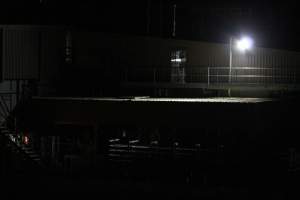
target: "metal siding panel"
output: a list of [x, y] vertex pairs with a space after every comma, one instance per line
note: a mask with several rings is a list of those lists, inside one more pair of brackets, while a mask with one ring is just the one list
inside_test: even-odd
[[259, 64], [259, 68], [262, 68], [263, 66], [263, 62], [262, 49], [259, 49], [259, 59], [258, 60]]
[[264, 50], [262, 48], [261, 55], [261, 67], [264, 68], [266, 67], [266, 59]]
[[278, 53], [276, 52], [274, 56], [274, 67], [278, 68], [277, 67], [279, 66], [279, 61], [278, 63], [279, 58], [278, 57]]
[[251, 55], [251, 57], [250, 66], [253, 67], [255, 66], [255, 55]]
[[283, 52], [281, 52], [281, 68], [284, 69], [285, 67], [285, 56]]
[[262, 68], [265, 68], [266, 66], [266, 59], [264, 50], [262, 50], [262, 56], [261, 54], [262, 60]]
[[270, 55], [271, 59], [271, 66], [274, 67], [275, 65], [274, 57], [273, 53]]
[[259, 55], [259, 51], [257, 48], [254, 58], [254, 64], [255, 66], [253, 67], [258, 67], [258, 61]]
[[282, 67], [282, 57], [281, 52], [279, 52], [278, 57], [278, 65], [281, 69]]
[[266, 49], [264, 54], [265, 60], [264, 64], [265, 66], [263, 67], [269, 67], [269, 57], [267, 51], [266, 53]]
[[264, 66], [262, 67], [268, 67], [267, 64], [267, 55], [264, 49], [264, 54], [263, 55], [264, 59], [263, 64]]
[[275, 66], [278, 67], [280, 66], [280, 54], [279, 56], [278, 51], [275, 56]]
[[288, 62], [288, 67], [291, 68], [292, 66], [292, 54], [290, 53], [289, 52], [287, 60]]
[[287, 54], [286, 52], [285, 57], [285, 67], [288, 68], [289, 66], [289, 65], [288, 52]]
[[278, 52], [276, 55], [276, 65], [277, 67], [281, 67], [280, 64], [281, 66], [280, 59], [280, 54]]
[[283, 56], [281, 52], [279, 58], [280, 62], [279, 60], [280, 66], [280, 68], [283, 68]]
[[247, 66], [245, 67], [250, 67], [251, 65], [251, 55], [248, 55], [247, 58], [247, 65], [246, 63]]
[[15, 79], [35, 79], [39, 77], [37, 77], [38, 65], [38, 40], [37, 35], [38, 31], [24, 30], [19, 30], [21, 29], [16, 30], [7, 28], [5, 32], [5, 38], [4, 36], [5, 43], [4, 47], [5, 51], [4, 60], [4, 79], [8, 80]]
[[297, 64], [296, 59], [296, 55], [297, 54], [293, 53], [292, 58], [292, 67], [295, 68], [296, 66], [296, 62]]
[[265, 67], [270, 67], [270, 57], [268, 52], [266, 51], [265, 57], [266, 61], [265, 65], [267, 66]]
[[259, 49], [257, 49], [255, 57], [255, 67], [259, 67]]
[[273, 52], [269, 50], [269, 67], [273, 67]]
[[260, 56], [261, 60], [260, 63], [261, 61], [261, 68], [264, 68], [265, 66], [265, 57], [263, 49], [261, 51], [261, 58]]
[[236, 53], [236, 63], [235, 67], [241, 67], [241, 54], [240, 53]]

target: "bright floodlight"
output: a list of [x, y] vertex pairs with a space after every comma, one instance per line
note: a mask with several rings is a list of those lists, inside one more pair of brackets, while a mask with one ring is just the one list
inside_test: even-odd
[[243, 38], [237, 41], [237, 48], [242, 51], [248, 50], [252, 48], [253, 42], [250, 38], [246, 37], [244, 38]]

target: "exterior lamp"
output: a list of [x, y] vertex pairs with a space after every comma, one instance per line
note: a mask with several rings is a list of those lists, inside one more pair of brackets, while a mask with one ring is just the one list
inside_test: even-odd
[[239, 39], [236, 39], [232, 37], [230, 37], [230, 42], [229, 46], [230, 50], [229, 65], [229, 83], [231, 83], [232, 69], [232, 55], [233, 43], [235, 40], [235, 48], [241, 52], [246, 52], [244, 51], [251, 50], [253, 47], [253, 40], [251, 38], [247, 37], [243, 37]]

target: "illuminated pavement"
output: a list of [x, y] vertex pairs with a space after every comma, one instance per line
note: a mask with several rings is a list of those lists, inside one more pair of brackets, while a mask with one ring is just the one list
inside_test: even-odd
[[77, 101], [75, 100], [82, 101], [118, 101], [122, 102], [122, 101], [143, 102], [190, 102], [197, 103], [195, 102], [204, 103], [253, 103], [268, 102], [275, 101], [275, 99], [269, 98], [232, 98], [226, 97], [206, 98], [153, 98], [143, 97], [123, 98], [82, 98], [62, 97], [36, 97], [33, 99], [37, 99], [44, 100], [42, 99], [57, 100], [72, 100]]

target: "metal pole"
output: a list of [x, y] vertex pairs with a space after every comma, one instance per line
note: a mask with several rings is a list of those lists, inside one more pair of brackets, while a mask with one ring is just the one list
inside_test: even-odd
[[208, 74], [207, 81], [209, 87], [210, 84], [210, 67], [208, 67], [208, 71], [207, 74]]
[[230, 37], [229, 52], [229, 83], [231, 83], [232, 68], [232, 42], [233, 38], [231, 37]]
[[173, 31], [172, 36], [175, 37], [176, 35], [176, 4], [174, 4], [173, 9], [173, 16], [174, 14], [173, 19]]

